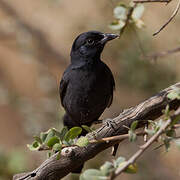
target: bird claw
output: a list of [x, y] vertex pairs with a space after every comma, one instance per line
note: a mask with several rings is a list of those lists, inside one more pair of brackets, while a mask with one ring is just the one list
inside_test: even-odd
[[107, 127], [111, 127], [115, 132], [116, 128], [115, 128], [117, 125], [115, 121], [111, 119], [106, 119], [102, 121], [104, 122], [102, 123], [105, 123]]

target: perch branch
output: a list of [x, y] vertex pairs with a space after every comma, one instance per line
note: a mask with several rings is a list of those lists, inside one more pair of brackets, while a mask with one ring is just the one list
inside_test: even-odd
[[[130, 127], [134, 121], [138, 121], [138, 128], [143, 127], [147, 120], [154, 120], [162, 115], [162, 111], [168, 103], [171, 110], [176, 110], [180, 105], [180, 100], [169, 100], [166, 95], [171, 92], [176, 88], [180, 88], [180, 82], [160, 92], [154, 96], [150, 98], [136, 106], [125, 110], [117, 117], [108, 121], [103, 123], [101, 127], [94, 132], [88, 134], [87, 136], [90, 141], [94, 139], [98, 140], [103, 138], [120, 135], [127, 134], [128, 130], [127, 127]], [[99, 153], [119, 142], [119, 140], [115, 141], [109, 141], [98, 143], [91, 143], [84, 147], [79, 147], [75, 146], [67, 147], [63, 148], [61, 152], [61, 158], [57, 161], [57, 153], [45, 161], [37, 168], [31, 172], [20, 174], [14, 175], [13, 180], [58, 180], [62, 178], [68, 174], [74, 169], [78, 167], [82, 164], [88, 160], [93, 158]]]

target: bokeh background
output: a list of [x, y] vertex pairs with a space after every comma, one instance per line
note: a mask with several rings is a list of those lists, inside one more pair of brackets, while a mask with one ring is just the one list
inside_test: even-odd
[[[119, 1], [113, 0], [75, 0], [28, 0], [0, 0], [0, 180], [7, 180], [11, 179], [13, 174], [20, 172], [31, 170], [39, 165], [46, 159], [46, 153], [40, 152], [30, 152], [26, 146], [33, 141], [33, 135], [38, 135], [41, 131], [45, 131], [52, 127], [62, 129], [62, 117], [64, 112], [61, 106], [58, 91], [59, 82], [63, 73], [69, 62], [69, 55], [72, 42], [77, 35], [85, 31], [92, 30], [98, 30], [104, 32], [116, 32], [109, 29], [108, 25], [113, 19], [113, 9]], [[146, 58], [142, 58], [142, 49], [144, 54], [148, 54], [177, 47], [180, 43], [179, 33], [180, 23], [180, 16], [177, 16], [175, 20], [156, 37], [152, 37], [153, 32], [157, 30], [170, 16], [177, 2], [172, 1], [168, 6], [161, 4], [146, 4], [143, 19], [146, 25], [145, 28], [134, 31], [133, 27], [128, 27], [120, 40], [113, 41], [107, 45], [104, 51], [102, 59], [111, 69], [114, 75], [116, 82], [116, 88], [114, 101], [111, 107], [104, 112], [102, 118], [111, 118], [116, 116], [124, 109], [135, 105], [156, 93], [160, 90], [180, 80], [180, 58], [178, 53], [158, 60], [154, 62]], [[152, 148], [138, 161], [139, 171], [136, 175], [123, 174], [119, 179], [128, 180], [134, 179], [139, 180], [167, 180], [171, 179], [176, 180], [180, 179], [180, 153], [176, 147], [172, 146], [170, 152], [166, 153], [164, 149], [154, 150]], [[141, 138], [137, 142], [133, 143], [126, 141], [121, 143], [117, 157], [121, 156], [130, 157], [137, 150], [139, 145], [143, 143]], [[97, 168], [108, 160], [112, 160], [109, 149], [102, 153], [92, 160], [88, 161], [84, 169], [89, 168]], [[65, 179], [78, 179], [77, 176], [68, 175]]]

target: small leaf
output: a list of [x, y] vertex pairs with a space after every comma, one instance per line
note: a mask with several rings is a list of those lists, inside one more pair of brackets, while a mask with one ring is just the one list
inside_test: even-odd
[[145, 132], [149, 135], [151, 136], [155, 134], [155, 130], [151, 129], [149, 129], [145, 128]]
[[56, 158], [58, 161], [60, 159], [61, 151], [59, 151]]
[[82, 124], [82, 128], [86, 130], [88, 133], [91, 132], [92, 132], [92, 130], [89, 126], [83, 125]]
[[62, 144], [61, 143], [57, 143], [55, 144], [54, 144], [52, 148], [54, 150], [52, 151], [58, 152], [56, 151], [61, 151], [62, 147]]
[[40, 137], [36, 136], [32, 137], [36, 140], [34, 141], [40, 142], [38, 143], [42, 144], [42, 141]]
[[[136, 163], [129, 165], [124, 171], [124, 172], [133, 174], [137, 172], [138, 171]], [[119, 168], [120, 167], [124, 167], [122, 166], [126, 165], [127, 161], [120, 163], [118, 167]]]
[[48, 133], [46, 138], [44, 142], [46, 145], [47, 143], [55, 134], [53, 130], [51, 129], [47, 131], [49, 132], [46, 133]]
[[89, 169], [85, 171], [80, 175], [80, 180], [107, 180], [107, 177], [102, 175], [101, 171], [94, 169]]
[[139, 20], [142, 16], [144, 11], [144, 5], [140, 4], [138, 4], [134, 9], [132, 15], [132, 19], [135, 21]]
[[27, 144], [27, 147], [32, 151], [38, 150], [38, 149], [40, 145], [37, 141], [35, 141], [31, 144]]
[[42, 142], [45, 142], [46, 138], [48, 134], [48, 133], [41, 132], [40, 135], [40, 139], [41, 137]]
[[131, 125], [130, 129], [133, 131], [135, 130], [138, 124], [138, 123], [137, 119], [136, 121], [134, 121]]
[[59, 138], [57, 136], [53, 136], [55, 137], [50, 138], [47, 143], [46, 143], [48, 147], [52, 147], [57, 143], [59, 143]]
[[109, 176], [112, 171], [113, 171], [114, 167], [112, 163], [110, 162], [105, 162], [105, 164], [100, 167], [100, 172], [101, 170], [102, 175], [107, 176]]
[[120, 21], [113, 21], [109, 26], [110, 29], [114, 30], [118, 30], [122, 29], [125, 25], [125, 22], [122, 20], [118, 20]]
[[127, 18], [127, 8], [125, 6], [121, 5], [119, 6], [118, 6], [115, 8], [114, 9], [113, 14], [114, 12], [114, 17], [121, 20], [126, 20]]
[[64, 139], [65, 134], [68, 132], [68, 128], [66, 126], [64, 127], [63, 128], [60, 132], [59, 136], [61, 141], [65, 140]]
[[81, 134], [82, 130], [82, 128], [78, 127], [74, 127], [70, 129], [65, 135], [64, 139], [65, 141], [69, 141], [70, 139], [74, 139], [79, 135]]
[[180, 90], [178, 89], [179, 90], [175, 90], [169, 93], [167, 96], [169, 99], [173, 100], [177, 99], [180, 100]]
[[119, 157], [115, 160], [114, 165], [116, 168], [120, 165], [118, 164], [120, 164], [126, 160], [124, 157]]
[[77, 146], [83, 147], [88, 145], [89, 143], [89, 141], [87, 137], [82, 137], [78, 139], [76, 143]]
[[137, 136], [136, 135], [132, 130], [129, 130], [128, 132], [129, 136], [129, 140], [130, 142], [134, 142], [135, 141]]

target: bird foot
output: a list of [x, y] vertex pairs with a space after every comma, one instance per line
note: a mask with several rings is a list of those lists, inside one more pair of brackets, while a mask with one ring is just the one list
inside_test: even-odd
[[111, 127], [115, 132], [116, 128], [115, 127], [117, 126], [116, 122], [113, 121], [115, 120], [110, 119], [107, 119], [103, 120], [103, 123], [105, 123], [107, 127]]

